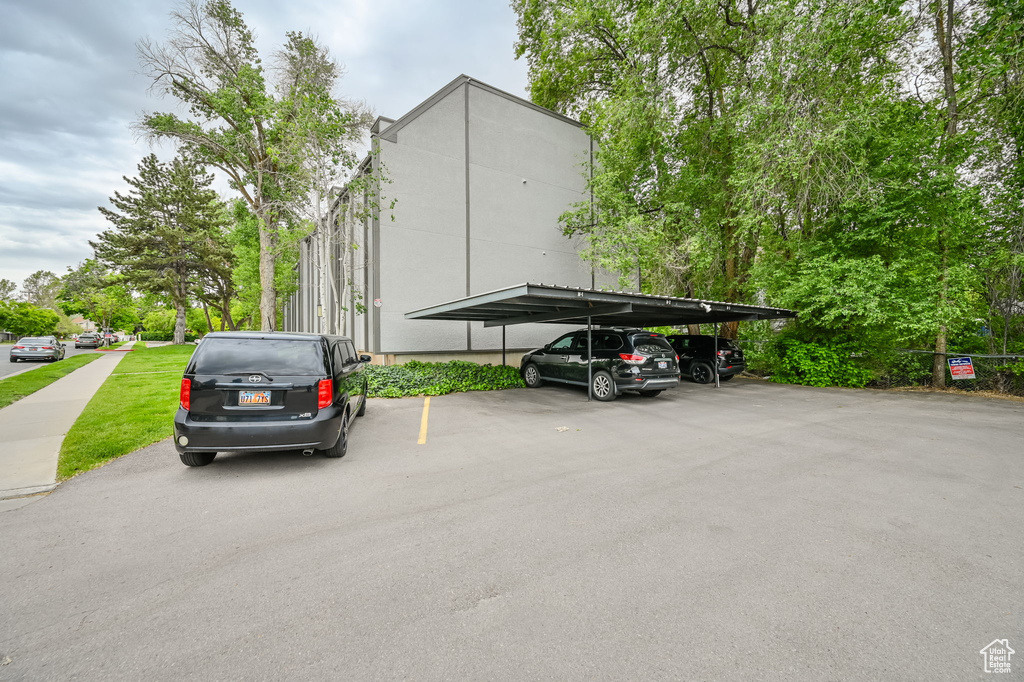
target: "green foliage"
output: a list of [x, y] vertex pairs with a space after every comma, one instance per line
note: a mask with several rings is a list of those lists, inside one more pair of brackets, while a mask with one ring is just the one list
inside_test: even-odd
[[[149, 154], [138, 164], [139, 176], [124, 179], [131, 189], [126, 195], [116, 191], [110, 202], [113, 208], [100, 207], [100, 211], [113, 227], [101, 233], [95, 242], [90, 242], [99, 260], [121, 274], [127, 282], [139, 290], [164, 298], [178, 310], [187, 310], [190, 299], [202, 290], [201, 281], [229, 277], [231, 252], [225, 240], [222, 223], [224, 209], [216, 192], [209, 188], [214, 178], [192, 160], [179, 157], [168, 163], [160, 163], [154, 154]], [[183, 324], [177, 331], [179, 335], [185, 333]]]
[[[174, 341], [174, 335], [173, 331], [150, 331], [142, 332], [137, 336], [140, 341]], [[198, 337], [194, 334], [185, 333], [184, 338], [184, 343], [189, 343], [194, 341]]]
[[40, 308], [57, 308], [56, 300], [63, 283], [54, 273], [49, 271], [40, 270], [33, 273], [23, 281], [21, 299]]
[[183, 371], [195, 348], [189, 345], [175, 345], [149, 349], [137, 344], [124, 357], [87, 405], [66, 436], [61, 446], [57, 471], [58, 479], [62, 480], [101, 465], [112, 459], [159, 441], [172, 435], [173, 416], [178, 406], [179, 388]]
[[802, 342], [792, 339], [786, 339], [779, 342], [778, 352], [779, 363], [775, 373], [771, 375], [771, 380], [780, 383], [799, 384], [822, 387], [827, 386], [864, 387], [872, 378], [871, 372], [857, 366], [851, 356], [850, 346], [841, 345], [830, 345]]
[[369, 365], [365, 368], [368, 379], [368, 396], [391, 398], [420, 395], [442, 395], [455, 392], [482, 390], [495, 390], [524, 387], [523, 382], [517, 368], [506, 366], [480, 365], [464, 361], [453, 361], [445, 363], [430, 363], [411, 361], [402, 365], [385, 366]]
[[132, 329], [140, 320], [133, 297], [121, 278], [113, 274], [106, 266], [94, 259], [86, 259], [76, 268], [68, 267], [68, 273], [62, 278], [63, 286], [58, 295], [58, 303], [62, 311], [68, 315], [82, 315], [97, 324], [100, 329]]
[[[174, 329], [176, 318], [175, 310], [163, 309], [151, 311], [143, 318], [142, 323], [147, 332], [156, 332], [172, 334]], [[153, 339], [157, 341], [163, 339]]]
[[5, 330], [19, 337], [51, 334], [56, 331], [60, 319], [58, 314], [54, 310], [38, 308], [28, 302], [0, 302], [0, 330]]
[[14, 297], [17, 287], [16, 283], [5, 278], [0, 278], [0, 302], [4, 302], [14, 300]]
[[[268, 331], [274, 329], [280, 312], [277, 299], [286, 296], [277, 288], [278, 258], [292, 251], [283, 233], [302, 222], [303, 206], [310, 196], [322, 197], [324, 164], [350, 169], [356, 161], [349, 146], [358, 142], [369, 121], [362, 110], [334, 97], [332, 92], [342, 72], [325, 49], [313, 39], [298, 32], [288, 32], [285, 44], [276, 53], [270, 79], [256, 46], [255, 38], [240, 12], [227, 0], [190, 0], [172, 12], [173, 27], [165, 46], [142, 41], [138, 46], [143, 69], [158, 91], [180, 102], [188, 117], [168, 112], [145, 114], [136, 126], [151, 139], [174, 141], [191, 157], [225, 172], [231, 187], [240, 193], [256, 222], [258, 236], [256, 247], [260, 305], [254, 326]], [[229, 315], [230, 304], [223, 302], [223, 315]]]

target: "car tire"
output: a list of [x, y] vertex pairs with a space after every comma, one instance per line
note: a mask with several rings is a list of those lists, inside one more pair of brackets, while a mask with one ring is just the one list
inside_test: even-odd
[[18, 358], [12, 357], [10, 357], [9, 360], [12, 363], [16, 363], [18, 362]]
[[537, 388], [543, 385], [543, 381], [538, 368], [535, 363], [529, 363], [524, 366], [522, 372], [524, 382], [528, 388]]
[[364, 387], [364, 392], [362, 398], [362, 402], [358, 411], [356, 414], [357, 417], [361, 417], [365, 415], [367, 404], [366, 392], [366, 387]]
[[661, 394], [664, 390], [642, 390], [638, 391], [639, 395], [646, 398], [653, 398]]
[[735, 375], [731, 375], [723, 376], [720, 375], [719, 379], [722, 382], [728, 381], [734, 378]]
[[325, 457], [330, 458], [340, 458], [345, 456], [347, 452], [348, 442], [348, 436], [349, 424], [348, 413], [344, 414], [342, 426], [338, 439], [334, 445], [330, 448], [322, 451]]
[[713, 368], [707, 363], [699, 362], [693, 364], [690, 370], [691, 380], [699, 384], [707, 384], [713, 382], [714, 378]]
[[600, 401], [613, 401], [616, 397], [614, 382], [611, 375], [606, 371], [602, 370], [593, 374], [590, 385], [592, 394], [594, 398]]
[[209, 465], [213, 461], [216, 456], [217, 452], [188, 452], [179, 454], [181, 460], [184, 465], [191, 467], [197, 467]]

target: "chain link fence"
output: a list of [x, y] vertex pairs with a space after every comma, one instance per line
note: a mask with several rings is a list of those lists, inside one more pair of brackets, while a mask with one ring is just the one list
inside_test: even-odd
[[[959, 354], [947, 353], [946, 373], [947, 387], [968, 391], [987, 391], [1024, 396], [1024, 355]], [[885, 388], [895, 388], [913, 386], [930, 386], [934, 351], [901, 350], [876, 373], [876, 379], [869, 385]], [[969, 358], [974, 378], [960, 378], [952, 375], [948, 363], [949, 358]]]
[[[946, 353], [946, 387], [967, 391], [986, 391], [1024, 397], [1024, 355], [1003, 355]], [[930, 387], [934, 351], [902, 349], [883, 355], [855, 354], [850, 356], [855, 365], [870, 372], [873, 378], [867, 385], [876, 388]], [[768, 377], [771, 373], [771, 343], [766, 341], [742, 340], [739, 343], [745, 354], [749, 373]], [[951, 374], [948, 362], [949, 358], [970, 358], [974, 378], [957, 378]]]

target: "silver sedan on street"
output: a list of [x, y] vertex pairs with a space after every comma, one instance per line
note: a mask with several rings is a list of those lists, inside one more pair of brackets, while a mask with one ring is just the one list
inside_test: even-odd
[[64, 345], [53, 336], [43, 337], [26, 337], [17, 342], [10, 351], [10, 362], [17, 362], [21, 360], [38, 360], [55, 361], [63, 359], [66, 351]]

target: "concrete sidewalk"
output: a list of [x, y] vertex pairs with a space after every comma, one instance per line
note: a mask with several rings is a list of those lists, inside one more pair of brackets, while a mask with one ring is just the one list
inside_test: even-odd
[[[0, 410], [0, 485], [0, 500], [22, 497], [52, 490], [56, 485], [56, 471], [59, 453], [64, 437], [94, 395], [123, 357], [122, 353], [112, 351], [32, 394]], [[135, 343], [131, 342], [121, 347], [127, 349]]]

